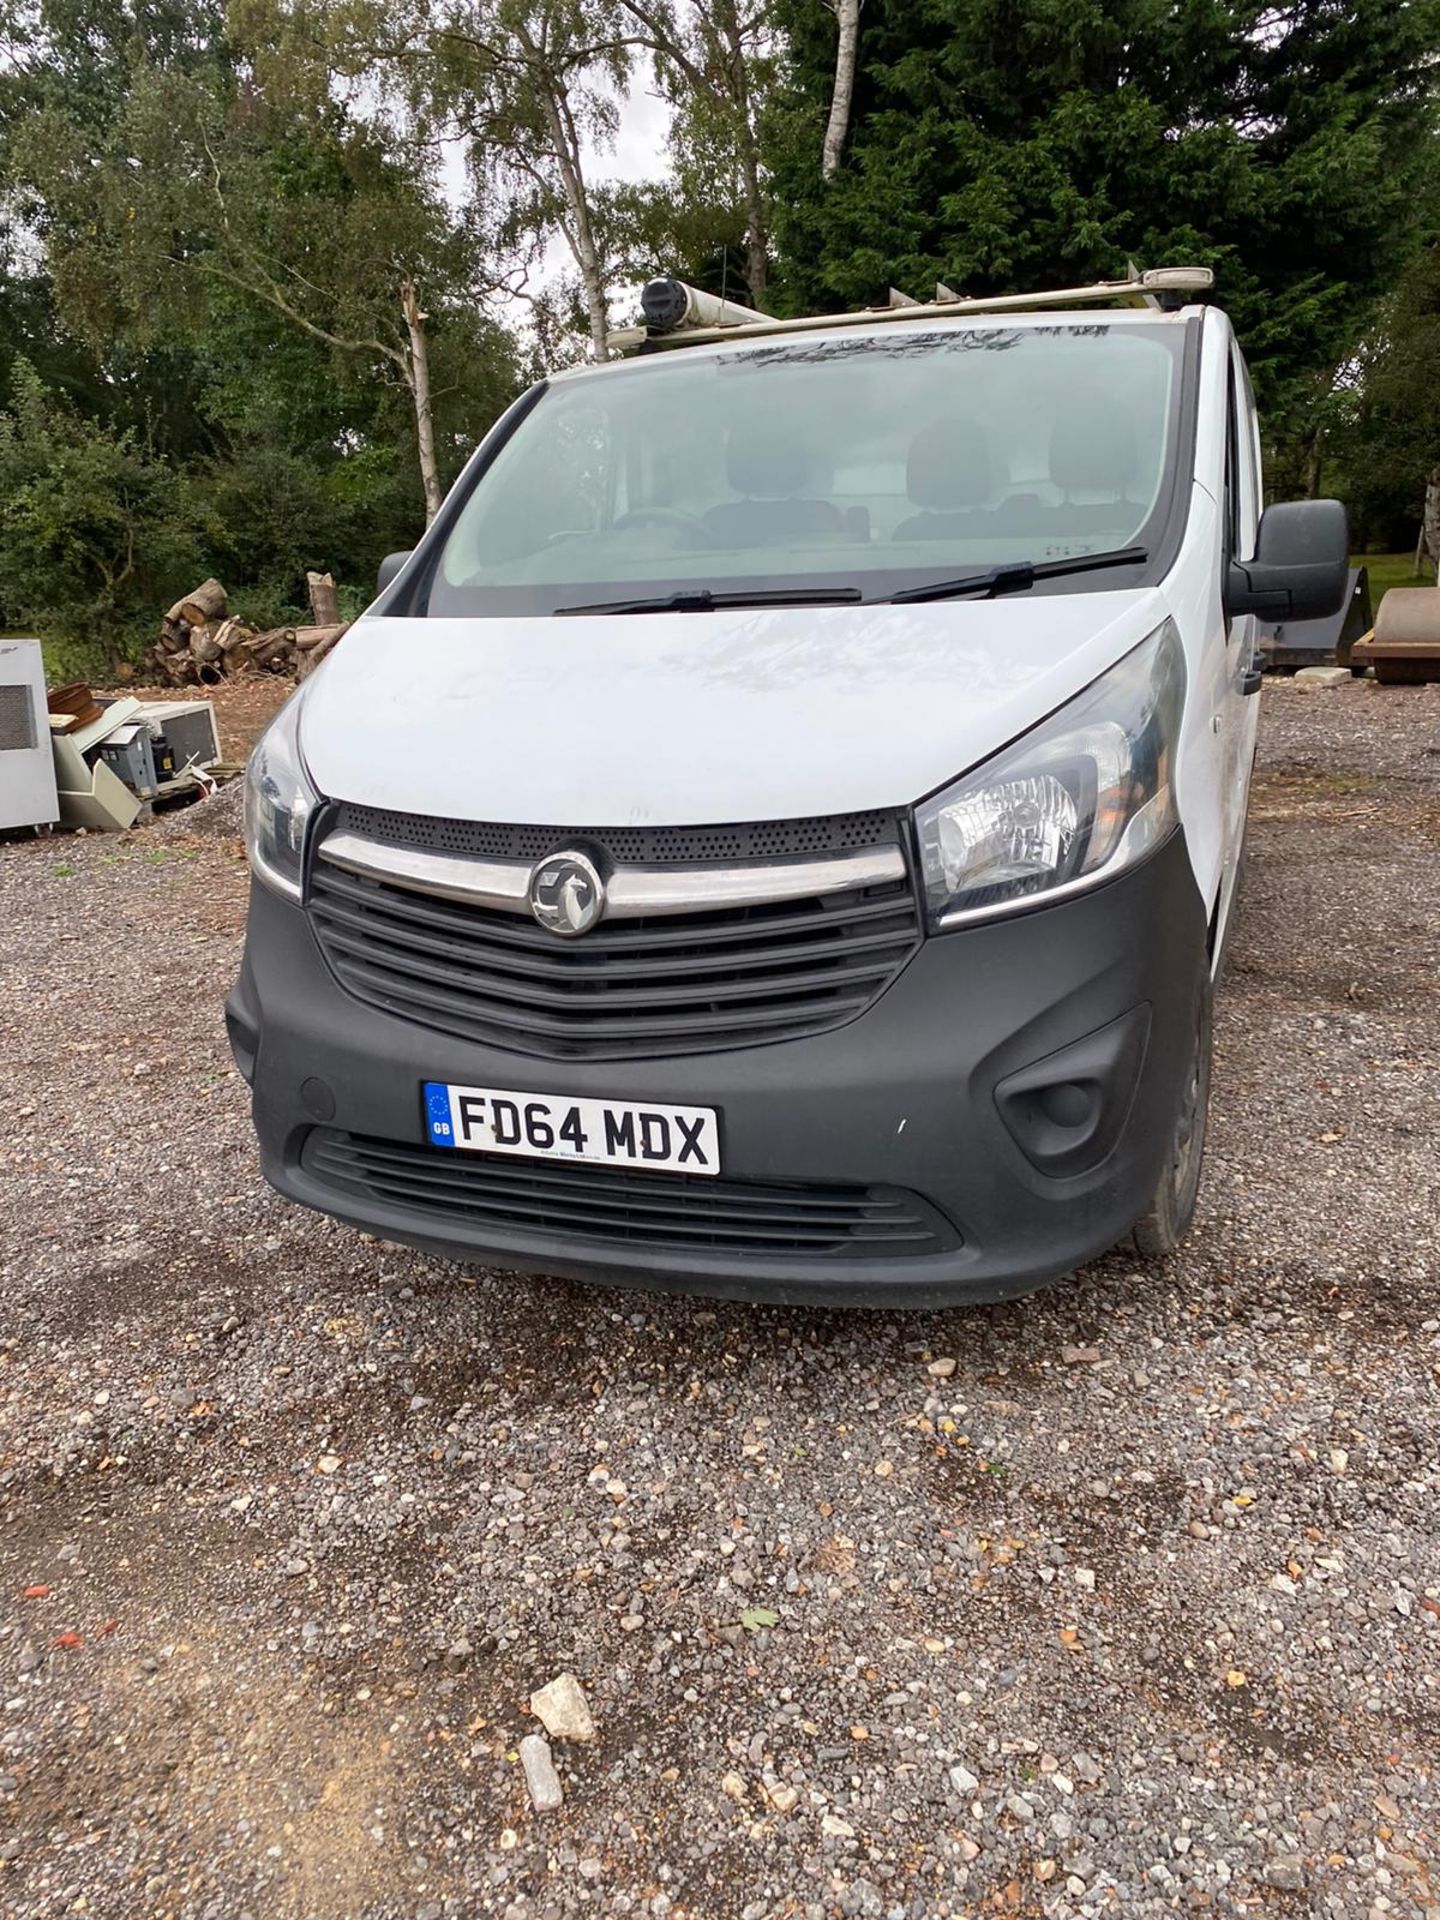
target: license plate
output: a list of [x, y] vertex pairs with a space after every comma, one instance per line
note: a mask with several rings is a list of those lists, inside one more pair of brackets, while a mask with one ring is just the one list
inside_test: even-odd
[[424, 1083], [426, 1130], [431, 1144], [437, 1147], [707, 1175], [719, 1173], [718, 1120], [716, 1110], [551, 1096], [442, 1083]]

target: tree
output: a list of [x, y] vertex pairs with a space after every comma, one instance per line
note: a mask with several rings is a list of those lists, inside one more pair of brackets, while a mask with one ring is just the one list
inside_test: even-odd
[[663, 272], [717, 295], [734, 299], [746, 282], [750, 232], [743, 207], [733, 194], [729, 172], [720, 166], [708, 177], [694, 161], [693, 149], [681, 176], [664, 182], [629, 183], [601, 188], [595, 196], [597, 223], [612, 282], [641, 283]]
[[6, 391], [12, 356], [28, 359], [46, 386], [69, 395], [84, 416], [96, 415], [133, 429], [155, 444], [189, 454], [211, 447], [195, 411], [194, 368], [183, 355], [115, 356], [103, 367], [94, 347], [74, 332], [58, 305], [43, 246], [51, 215], [22, 156], [38, 125], [60, 114], [92, 128], [101, 139], [125, 104], [136, 59], [154, 59], [183, 74], [224, 56], [223, 9], [211, 0], [148, 0], [140, 12], [127, 0], [0, 0], [0, 404]]
[[436, 96], [471, 140], [472, 166], [479, 177], [520, 192], [517, 210], [533, 235], [553, 226], [561, 232], [579, 273], [594, 359], [606, 359], [609, 315], [601, 252], [597, 243], [587, 171], [586, 147], [612, 141], [618, 118], [616, 96], [628, 76], [629, 54], [609, 0], [583, 5], [573, 0], [500, 0], [491, 6], [459, 6], [442, 19], [436, 40], [442, 84]]
[[834, 29], [815, 0], [775, 0], [787, 43], [787, 83], [766, 126], [783, 272], [777, 293], [788, 307], [859, 306], [882, 296], [888, 283], [919, 290], [939, 279], [968, 293], [1033, 288], [1122, 273], [1126, 261], [1193, 260], [1216, 268], [1218, 294], [1239, 323], [1272, 430], [1304, 436], [1318, 396], [1359, 339], [1409, 220], [1414, 172], [1429, 109], [1429, 63], [1436, 33], [1428, 0], [1295, 0], [1281, 7], [1229, 0], [923, 0], [870, 0], [862, 16], [847, 157], [827, 179], [817, 163], [834, 87]]
[[17, 159], [43, 199], [49, 268], [61, 307], [96, 342], [124, 333], [148, 343], [193, 334], [217, 287], [264, 304], [288, 326], [398, 382], [409, 396], [427, 518], [437, 512], [443, 492], [436, 446], [427, 308], [419, 288], [429, 284], [449, 302], [478, 297], [483, 270], [470, 236], [456, 226], [421, 170], [394, 159], [376, 134], [330, 102], [301, 115], [274, 104], [219, 66], [189, 71], [146, 64], [135, 66], [124, 103], [99, 130], [61, 105], [40, 110], [13, 143]]
[[[213, 9], [163, 0], [0, 0], [0, 375], [0, 412], [7, 416], [0, 476], [0, 623], [20, 620], [65, 643], [67, 664], [91, 674], [153, 637], [156, 612], [209, 571], [224, 577], [236, 609], [269, 625], [296, 618], [308, 567], [331, 568], [353, 597], [386, 551], [412, 543], [424, 508], [415, 392], [388, 355], [348, 343], [373, 337], [413, 355], [412, 323], [424, 329], [433, 471], [443, 489], [522, 379], [516, 341], [484, 313], [486, 244], [477, 219], [455, 215], [432, 186], [429, 152], [347, 112], [338, 101], [265, 88]], [[406, 279], [418, 308], [407, 322]]]
[[660, 88], [676, 113], [671, 145], [682, 199], [714, 203], [716, 178], [733, 172], [737, 190], [723, 197], [737, 199], [745, 219], [745, 280], [752, 302], [763, 303], [769, 277], [770, 219], [759, 129], [760, 110], [775, 77], [774, 41], [771, 0], [635, 0], [621, 0], [638, 43], [653, 53]]
[[1360, 531], [1393, 535], [1396, 519], [1420, 520], [1421, 542], [1434, 567], [1440, 570], [1440, 237], [1430, 234], [1381, 306], [1376, 324], [1355, 359], [1339, 424], [1328, 437], [1327, 451], [1334, 461]]
[[181, 73], [207, 68], [227, 59], [224, 0], [93, 0], [0, 0], [0, 177], [9, 179], [6, 144], [34, 113], [64, 103], [75, 117], [97, 126], [109, 125], [123, 104], [131, 74], [136, 64], [151, 64]]
[[468, 144], [471, 169], [484, 201], [503, 203], [504, 210], [488, 220], [496, 236], [523, 257], [535, 258], [547, 233], [560, 233], [581, 282], [593, 355], [604, 359], [609, 323], [603, 265], [594, 229], [588, 153], [613, 139], [618, 119], [617, 101], [628, 75], [633, 50], [620, 25], [617, 0], [368, 0], [236, 0], [237, 14], [268, 75], [307, 73], [313, 97], [325, 98], [333, 77], [346, 78], [401, 112], [408, 130], [432, 141], [460, 135]]

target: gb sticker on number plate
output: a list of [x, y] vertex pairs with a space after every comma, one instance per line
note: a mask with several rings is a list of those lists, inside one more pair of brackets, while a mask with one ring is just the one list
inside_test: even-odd
[[426, 1131], [432, 1146], [706, 1175], [719, 1173], [718, 1117], [715, 1110], [581, 1098], [574, 1099], [434, 1082], [424, 1084]]

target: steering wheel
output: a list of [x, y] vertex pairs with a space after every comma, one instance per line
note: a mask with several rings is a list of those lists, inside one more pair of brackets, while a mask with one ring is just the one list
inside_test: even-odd
[[630, 510], [620, 516], [613, 524], [613, 530], [648, 526], [671, 527], [699, 535], [704, 544], [713, 545], [713, 538], [701, 519], [687, 511], [660, 506], [649, 506]]

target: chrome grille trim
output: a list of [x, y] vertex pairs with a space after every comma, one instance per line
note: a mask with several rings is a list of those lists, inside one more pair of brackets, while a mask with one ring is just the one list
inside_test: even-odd
[[[615, 865], [606, 878], [605, 920], [633, 919], [764, 906], [791, 900], [827, 897], [904, 880], [908, 869], [899, 844], [841, 853], [722, 865], [687, 864], [670, 867]], [[318, 857], [345, 871], [412, 891], [498, 911], [525, 913], [532, 863], [482, 859], [380, 843], [344, 830], [332, 832], [317, 846]]]
[[317, 857], [343, 870], [420, 893], [502, 911], [524, 912], [531, 867], [505, 861], [488, 861], [385, 845], [342, 830], [328, 835], [316, 848]]

